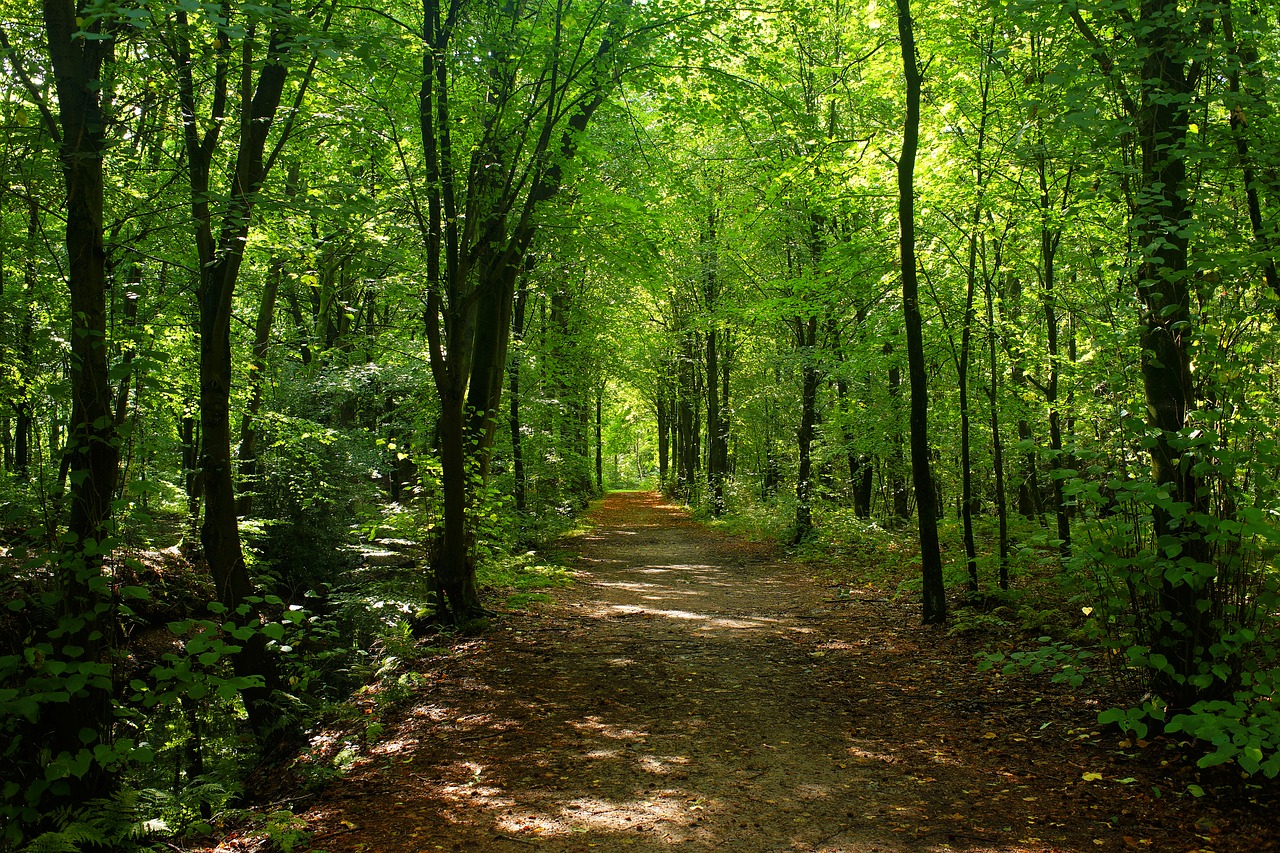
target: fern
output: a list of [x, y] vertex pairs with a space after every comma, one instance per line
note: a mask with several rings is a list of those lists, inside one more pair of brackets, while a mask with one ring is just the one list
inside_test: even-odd
[[22, 853], [78, 853], [87, 847], [104, 847], [116, 849], [126, 845], [122, 843], [137, 839], [145, 833], [146, 823], [138, 821], [136, 811], [138, 793], [127, 789], [110, 798], [93, 800], [76, 809], [61, 809], [51, 815], [52, 822], [61, 825], [59, 829], [42, 833], [22, 848]]

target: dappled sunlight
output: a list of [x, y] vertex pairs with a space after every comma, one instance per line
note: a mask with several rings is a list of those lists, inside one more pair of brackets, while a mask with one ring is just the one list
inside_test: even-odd
[[686, 622], [699, 622], [704, 624], [696, 630], [703, 630], [719, 628], [741, 630], [761, 629], [777, 624], [780, 620], [772, 618], [742, 618], [700, 613], [684, 610], [647, 608], [636, 605], [611, 605], [606, 610], [625, 616], [659, 617]]
[[[920, 661], [934, 655], [890, 613], [875, 622], [825, 603], [827, 592], [797, 583], [802, 577], [761, 561], [732, 568], [711, 562], [724, 547], [657, 523], [581, 539], [592, 575], [540, 614], [522, 614], [425, 674], [404, 723], [366, 751], [371, 758], [342, 783], [351, 796], [340, 809], [318, 803], [308, 819], [323, 826], [316, 847], [334, 853], [542, 850], [546, 853], [589, 853], [593, 850], [848, 853], [1117, 853], [1120, 839], [1090, 813], [1070, 824], [1107, 842], [1067, 840], [1052, 821], [1092, 801], [1071, 800], [1072, 787], [1055, 792], [1054, 812], [1045, 806], [1050, 795], [1027, 790], [1029, 773], [1001, 775], [990, 757], [994, 748], [1021, 749], [983, 734], [999, 729], [999, 713], [964, 718], [970, 738], [957, 738], [947, 685], [920, 679]], [[396, 827], [402, 834], [376, 832], [376, 826]]]
[[648, 831], [661, 824], [666, 843], [679, 843], [686, 839], [682, 829], [696, 818], [697, 812], [688, 810], [683, 792], [663, 792], [651, 798], [622, 801], [612, 801], [595, 798], [575, 798], [563, 804], [553, 812], [517, 811], [500, 816], [495, 824], [500, 832], [541, 837], [572, 836], [587, 831], [607, 833], [632, 833]]
[[613, 740], [619, 740], [633, 742], [643, 742], [650, 736], [648, 732], [629, 728], [603, 722], [599, 716], [592, 716], [580, 721], [572, 721], [568, 723], [570, 727], [585, 733], [592, 733]]
[[620, 589], [635, 592], [645, 592], [653, 590], [665, 590], [660, 584], [640, 582], [606, 581], [595, 581], [593, 585], [601, 587]]
[[396, 756], [411, 753], [419, 744], [419, 739], [410, 737], [401, 737], [379, 742], [369, 750], [369, 755], [386, 756]]
[[875, 761], [889, 763], [901, 763], [901, 758], [896, 752], [888, 751], [878, 751], [855, 745], [847, 747], [847, 753], [855, 758], [867, 761]]
[[647, 772], [656, 775], [668, 775], [680, 769], [687, 769], [691, 762], [687, 756], [675, 755], [658, 756], [654, 755], [641, 755], [636, 757], [638, 765]]

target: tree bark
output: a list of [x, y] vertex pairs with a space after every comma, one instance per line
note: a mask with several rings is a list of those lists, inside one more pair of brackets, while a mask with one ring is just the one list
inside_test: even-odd
[[249, 375], [249, 399], [241, 418], [239, 443], [237, 450], [237, 467], [239, 486], [236, 510], [238, 516], [245, 517], [251, 515], [256, 490], [260, 488], [258, 464], [257, 440], [259, 431], [256, 422], [263, 401], [267, 360], [279, 286], [284, 274], [283, 260], [273, 259], [264, 283], [256, 320]]
[[[1036, 162], [1039, 193], [1040, 232], [1039, 237], [1041, 286], [1048, 360], [1048, 373], [1044, 387], [1044, 394], [1048, 406], [1052, 507], [1056, 522], [1059, 555], [1064, 562], [1071, 554], [1070, 520], [1064, 498], [1064, 478], [1069, 472], [1065, 464], [1059, 395], [1060, 368], [1059, 323], [1057, 312], [1057, 277], [1056, 260], [1062, 234], [1061, 227], [1050, 227], [1051, 218], [1054, 214], [1048, 179], [1047, 143], [1042, 126], [1038, 125], [1039, 151]], [[1064, 201], [1069, 191], [1071, 176], [1068, 172]]]
[[[232, 320], [233, 299], [257, 196], [267, 173], [266, 145], [280, 105], [288, 71], [285, 59], [294, 35], [289, 30], [290, 11], [280, 7], [280, 17], [253, 83], [255, 32], [252, 20], [241, 42], [241, 125], [229, 176], [227, 196], [217, 234], [210, 202], [211, 173], [225, 116], [230, 34], [222, 33], [214, 83], [210, 128], [202, 137], [197, 122], [194, 73], [185, 12], [177, 16], [182, 35], [175, 57], [179, 65], [179, 101], [183, 119], [197, 253], [200, 263], [198, 299], [200, 331], [200, 457], [205, 506], [200, 540], [220, 602], [250, 626], [258, 620], [256, 608], [249, 600], [256, 591], [247, 570], [239, 534], [231, 448]], [[257, 683], [242, 693], [252, 729], [262, 746], [281, 721], [270, 696], [282, 684], [276, 659], [268, 652], [266, 636], [256, 631], [232, 660], [236, 673]]]
[[[1241, 69], [1254, 69], [1259, 59], [1257, 45], [1249, 39], [1241, 41], [1236, 36], [1230, 2], [1227, 0], [1221, 4], [1221, 21], [1225, 40], [1230, 47], [1232, 64], [1227, 74], [1228, 88], [1231, 98], [1228, 103], [1230, 127], [1234, 138], [1246, 203], [1246, 207], [1255, 244], [1262, 257], [1260, 263], [1266, 284], [1276, 296], [1280, 298], [1280, 274], [1277, 270], [1273, 237], [1268, 231], [1263, 219], [1259, 176], [1250, 147], [1247, 131], [1253, 106], [1262, 107], [1257, 112], [1265, 114], [1264, 91], [1252, 95], [1241, 84]], [[1258, 75], [1254, 84], [1260, 89], [1265, 86], [1264, 78]], [[1280, 320], [1280, 305], [1276, 305], [1275, 314]], [[1265, 115], [1256, 115], [1253, 119], [1261, 120]]]
[[521, 282], [516, 295], [512, 323], [512, 335], [514, 346], [509, 356], [509, 404], [513, 475], [513, 491], [516, 512], [523, 515], [527, 510], [527, 489], [523, 447], [523, 437], [521, 419], [521, 370], [519, 349], [523, 342], [526, 324], [526, 312], [528, 297], [528, 282], [526, 276]]
[[[707, 230], [704, 235], [703, 282], [704, 307], [710, 317], [711, 324], [706, 336], [705, 355], [707, 410], [707, 477], [713, 516], [718, 517], [725, 512], [724, 482], [727, 464], [727, 400], [722, 401], [720, 392], [722, 367], [720, 361], [719, 344], [721, 336], [715, 316], [719, 300], [719, 277], [717, 244], [717, 211], [713, 209], [707, 215]], [[724, 367], [727, 372], [727, 360]]]
[[[629, 3], [608, 19], [596, 51], [575, 56], [590, 84], [572, 100], [560, 77], [565, 56], [560, 53], [563, 8], [558, 8], [552, 26], [553, 45], [539, 82], [548, 88], [544, 114], [526, 113], [520, 146], [503, 137], [513, 129], [503, 120], [515, 100], [513, 60], [499, 49], [485, 57], [488, 74], [481, 121], [482, 137], [472, 149], [465, 177], [459, 173], [451, 126], [454, 68], [451, 42], [464, 4], [459, 0], [423, 0], [421, 80], [419, 90], [419, 127], [426, 170], [426, 211], [415, 208], [427, 258], [427, 332], [433, 380], [442, 405], [439, 426], [445, 523], [435, 567], [440, 599], [436, 618], [463, 625], [484, 613], [476, 587], [474, 554], [471, 545], [471, 477], [483, 480], [488, 470], [510, 340], [515, 284], [536, 232], [534, 213], [560, 192], [566, 164], [577, 154], [580, 137], [615, 78], [606, 71]], [[579, 409], [577, 428], [586, 441], [586, 408]], [[501, 9], [515, 26], [515, 7]], [[527, 153], [528, 160], [515, 162], [516, 152]]]
[[922, 324], [919, 306], [915, 248], [914, 197], [914, 170], [919, 137], [921, 76], [916, 51], [910, 0], [897, 0], [898, 25], [906, 86], [906, 112], [902, 150], [898, 165], [900, 260], [909, 368], [910, 400], [910, 433], [913, 483], [915, 488], [923, 580], [923, 623], [940, 625], [946, 621], [947, 607], [937, 529], [935, 488], [930, 469], [930, 456], [927, 432], [928, 420], [927, 378], [924, 359]]
[[[58, 101], [58, 119], [45, 112], [51, 137], [57, 142], [65, 189], [67, 278], [70, 301], [71, 394], [72, 404], [65, 458], [71, 481], [67, 538], [57, 575], [59, 597], [58, 614], [68, 630], [58, 639], [63, 655], [90, 666], [88, 684], [70, 694], [66, 702], [48, 705], [49, 751], [53, 756], [111, 742], [115, 688], [107, 654], [114, 631], [114, 608], [109, 585], [103, 575], [103, 560], [111, 548], [111, 504], [117, 480], [119, 455], [109, 382], [106, 297], [107, 283], [103, 227], [104, 207], [103, 158], [106, 120], [102, 107], [101, 66], [112, 58], [114, 40], [100, 31], [102, 21], [90, 26], [97, 38], [82, 38], [74, 4], [68, 0], [43, 0], [43, 17]], [[106, 795], [115, 785], [115, 772], [95, 762], [83, 776], [66, 778], [69, 802], [80, 803]], [[87, 729], [93, 735], [87, 744], [80, 734]]]
[[1176, 708], [1187, 708], [1200, 697], [1201, 690], [1187, 680], [1196, 675], [1211, 643], [1209, 613], [1196, 606], [1209, 580], [1208, 551], [1197, 515], [1207, 512], [1207, 491], [1192, 454], [1183, 450], [1179, 434], [1196, 402], [1189, 354], [1195, 331], [1188, 271], [1188, 224], [1194, 219], [1183, 150], [1189, 130], [1189, 111], [1196, 84], [1184, 57], [1186, 22], [1176, 0], [1144, 0], [1141, 7], [1139, 44], [1144, 50], [1140, 104], [1136, 118], [1141, 151], [1142, 190], [1134, 226], [1142, 259], [1137, 272], [1137, 288], [1146, 309], [1141, 336], [1143, 378], [1149, 425], [1158, 433], [1150, 452], [1155, 483], [1168, 490], [1176, 514], [1164, 505], [1153, 507], [1155, 547], [1168, 553], [1173, 542], [1181, 547], [1176, 562], [1190, 571], [1166, 571], [1160, 581], [1159, 606], [1168, 616], [1160, 625], [1156, 643], [1170, 661], [1172, 671], [1156, 673], [1157, 691]]
[[817, 420], [817, 394], [820, 381], [820, 371], [815, 363], [818, 322], [816, 316], [807, 319], [797, 318], [792, 320], [796, 346], [803, 359], [801, 398], [801, 416], [797, 435], [798, 465], [796, 485], [797, 504], [794, 528], [791, 539], [794, 544], [801, 542], [812, 533], [812, 513], [813, 479], [811, 454]]

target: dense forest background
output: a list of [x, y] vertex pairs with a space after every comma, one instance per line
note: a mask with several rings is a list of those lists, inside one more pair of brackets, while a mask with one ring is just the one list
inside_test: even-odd
[[[807, 0], [748, 8], [674, 0], [426, 0], [421, 4], [16, 1], [0, 14], [0, 413], [3, 594], [0, 659], [4, 844], [68, 849], [202, 824], [247, 764], [244, 733], [269, 754], [422, 635], [486, 627], [486, 587], [555, 580], [532, 550], [566, 529], [589, 498], [607, 488], [659, 487], [710, 516], [819, 552], [862, 555], [869, 580], [897, 560], [927, 623], [1029, 627], [1042, 640], [991, 655], [983, 665], [1047, 671], [1073, 683], [1104, 676], [1128, 699], [1100, 716], [1144, 738], [1151, 728], [1199, 739], [1203, 766], [1233, 762], [1246, 774], [1280, 775], [1277, 548], [1280, 129], [1272, 107], [1280, 13], [1271, 2], [880, 3]], [[417, 570], [391, 579], [368, 568], [400, 547]]]

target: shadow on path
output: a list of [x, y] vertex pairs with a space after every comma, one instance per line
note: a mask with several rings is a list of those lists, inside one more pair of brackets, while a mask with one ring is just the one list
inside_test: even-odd
[[[373, 759], [333, 786], [307, 816], [319, 851], [547, 850], [796, 850], [830, 853], [921, 851], [1011, 851], [1191, 850], [1133, 816], [1113, 815], [1097, 803], [1078, 766], [1059, 766], [1035, 734], [1007, 727], [989, 682], [978, 686], [971, 667], [933, 659], [930, 645], [943, 635], [916, 627], [909, 611], [879, 598], [832, 602], [803, 572], [762, 547], [706, 531], [653, 493], [612, 494], [594, 514], [595, 531], [574, 541], [580, 582], [553, 605], [505, 618], [490, 636], [463, 644], [443, 662], [404, 719], [373, 751]], [[1046, 728], [1060, 722], [1046, 704]]]

